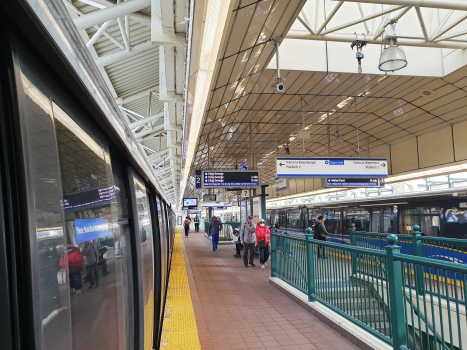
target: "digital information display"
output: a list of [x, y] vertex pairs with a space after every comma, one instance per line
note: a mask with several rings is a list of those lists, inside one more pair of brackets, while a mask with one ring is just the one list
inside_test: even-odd
[[202, 184], [204, 188], [210, 188], [227, 187], [234, 188], [256, 187], [260, 186], [260, 171], [222, 171], [208, 170], [203, 172], [202, 177]]
[[183, 206], [184, 210], [186, 210], [197, 209], [198, 205], [198, 199], [196, 198], [183, 198]]
[[332, 188], [333, 187], [384, 187], [384, 183], [383, 179], [377, 178], [326, 178], [328, 179], [323, 179], [324, 187]]
[[207, 194], [203, 195], [203, 201], [214, 201], [215, 203], [216, 199], [216, 195], [214, 194]]
[[111, 187], [98, 188], [65, 195], [63, 197], [63, 206], [65, 210], [80, 208], [87, 206], [98, 204], [104, 202], [110, 201], [112, 199], [116, 198], [116, 190], [115, 186], [109, 186]]
[[81, 243], [96, 239], [110, 236], [108, 220], [104, 219], [75, 219], [76, 242]]
[[388, 177], [387, 158], [361, 158], [357, 157], [347, 158], [330, 158], [318, 157], [314, 158], [300, 157], [276, 157], [276, 175], [278, 178], [283, 177], [304, 177], [327, 178], [339, 177], [340, 178], [348, 178], [352, 177], [359, 178], [384, 178]]

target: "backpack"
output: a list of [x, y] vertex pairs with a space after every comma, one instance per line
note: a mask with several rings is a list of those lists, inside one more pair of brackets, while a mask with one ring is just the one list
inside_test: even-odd
[[187, 228], [190, 226], [190, 221], [189, 220], [185, 220], [184, 227]]

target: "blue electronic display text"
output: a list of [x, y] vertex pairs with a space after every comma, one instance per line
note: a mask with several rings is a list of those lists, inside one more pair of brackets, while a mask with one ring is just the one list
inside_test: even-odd
[[88, 241], [99, 238], [102, 238], [110, 236], [109, 231], [108, 224], [108, 220], [104, 219], [75, 219], [76, 242], [80, 243]]

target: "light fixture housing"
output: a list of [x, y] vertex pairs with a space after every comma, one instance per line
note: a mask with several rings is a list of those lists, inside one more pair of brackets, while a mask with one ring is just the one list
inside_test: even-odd
[[387, 72], [399, 70], [407, 66], [408, 63], [406, 57], [405, 52], [399, 46], [395, 45], [390, 45], [384, 49], [380, 56], [379, 61], [379, 70], [382, 71]]

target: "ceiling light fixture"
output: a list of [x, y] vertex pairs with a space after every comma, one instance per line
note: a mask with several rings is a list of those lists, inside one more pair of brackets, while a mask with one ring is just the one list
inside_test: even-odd
[[405, 53], [402, 48], [397, 45], [397, 38], [401, 36], [400, 30], [395, 29], [396, 20], [391, 20], [388, 24], [385, 29], [385, 33], [383, 35], [382, 43], [384, 48], [381, 53], [379, 61], [379, 70], [382, 71], [387, 72], [399, 70], [407, 66], [407, 61]]

